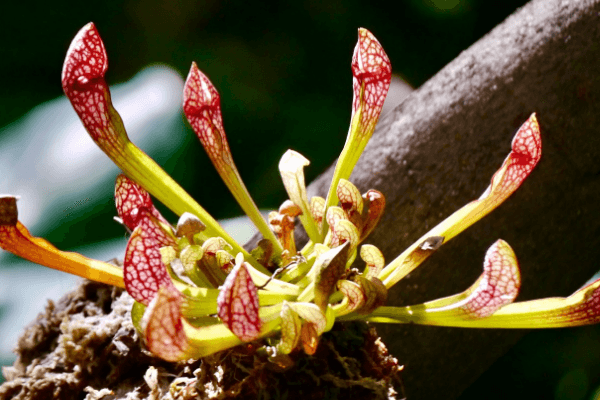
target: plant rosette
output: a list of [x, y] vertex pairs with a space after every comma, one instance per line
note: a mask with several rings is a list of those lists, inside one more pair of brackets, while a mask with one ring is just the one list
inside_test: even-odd
[[[462, 293], [417, 305], [402, 307], [386, 307], [387, 291], [450, 240], [499, 206], [523, 183], [541, 158], [541, 135], [535, 113], [516, 132], [510, 153], [493, 177], [487, 190], [477, 199], [462, 207], [428, 232], [396, 258], [387, 263], [378, 247], [365, 243], [385, 210], [385, 196], [374, 188], [363, 193], [349, 181], [353, 169], [375, 129], [391, 80], [391, 63], [377, 39], [367, 29], [360, 29], [352, 60], [353, 90], [351, 122], [346, 142], [338, 160], [329, 190], [324, 197], [307, 198], [304, 169], [310, 162], [300, 154], [289, 149], [280, 160], [279, 169], [289, 199], [264, 220], [241, 179], [229, 149], [221, 115], [219, 92], [193, 62], [183, 92], [183, 109], [188, 120], [225, 184], [264, 238], [250, 253], [228, 235], [214, 218], [129, 139], [118, 112], [114, 109], [105, 75], [108, 63], [104, 45], [92, 22], [81, 29], [68, 50], [62, 74], [62, 88], [92, 139], [122, 171], [115, 184], [115, 201], [119, 220], [131, 233], [124, 257], [123, 268], [60, 250], [41, 238], [33, 237], [18, 220], [17, 196], [0, 196], [0, 247], [30, 261], [125, 289], [134, 300], [132, 319], [152, 354], [170, 362], [198, 359], [243, 343], [256, 342], [251, 347], [275, 360], [297, 351], [315, 354], [321, 335], [331, 329], [335, 321], [359, 320], [390, 323], [406, 323], [473, 328], [547, 328], [592, 324], [600, 321], [600, 279], [567, 297], [515, 302], [521, 285], [518, 261], [509, 244], [499, 238], [485, 253], [482, 276]], [[152, 196], [181, 217], [173, 227], [153, 205]], [[310, 240], [298, 250], [293, 233], [298, 218]]]

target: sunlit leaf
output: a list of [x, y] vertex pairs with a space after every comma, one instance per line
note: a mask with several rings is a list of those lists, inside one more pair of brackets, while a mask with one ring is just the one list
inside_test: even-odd
[[363, 223], [362, 217], [363, 207], [363, 199], [359, 191], [354, 184], [345, 179], [340, 179], [336, 192], [342, 208], [351, 222], [358, 228], [359, 232], [362, 231]]
[[291, 308], [287, 302], [284, 302], [281, 311], [281, 339], [277, 346], [278, 353], [285, 354], [289, 354], [297, 346], [300, 339], [302, 322], [297, 313]]
[[280, 206], [278, 211], [279, 213], [293, 218], [302, 215], [302, 208], [291, 200], [285, 200]]
[[302, 211], [299, 218], [309, 237], [314, 242], [320, 242], [322, 239], [311, 211], [306, 192], [304, 172], [304, 167], [311, 163], [299, 153], [289, 149], [282, 157], [279, 163], [279, 168], [283, 183], [290, 200], [295, 204], [299, 206]]
[[[298, 297], [298, 301], [302, 302], [313, 301], [315, 294], [316, 281], [323, 278], [318, 278], [321, 273], [325, 269], [335, 260], [337, 260], [334, 264], [336, 273], [341, 264], [342, 261], [346, 262], [348, 255], [348, 250], [349, 244], [344, 244], [344, 245], [330, 250], [327, 246], [317, 246], [320, 253], [316, 258], [311, 269], [307, 275], [304, 284], [306, 285], [302, 293]], [[324, 292], [318, 296], [325, 296]], [[318, 249], [316, 245], [314, 249]], [[345, 264], [343, 268], [345, 269]]]
[[231, 272], [234, 266], [234, 259], [228, 252], [223, 250], [220, 250], [215, 253], [215, 261], [218, 268], [227, 273]]
[[273, 212], [269, 213], [268, 218], [269, 224], [275, 233], [285, 252], [282, 256], [284, 263], [296, 254], [296, 246], [294, 238], [295, 217], [301, 215], [302, 211], [301, 208], [290, 200], [286, 200], [282, 204], [277, 212]]
[[230, 170], [236, 170], [223, 126], [220, 101], [220, 96], [215, 87], [205, 74], [200, 71], [195, 62], [193, 62], [184, 87], [184, 112], [187, 118], [203, 146], [219, 173], [227, 173], [222, 171], [224, 163], [229, 166]]
[[128, 140], [121, 119], [112, 106], [108, 86], [104, 78], [106, 72], [108, 68], [108, 61], [104, 45], [93, 23], [89, 23], [80, 30], [69, 47], [62, 71], [62, 87], [91, 137], [106, 151], [110, 152], [110, 156], [115, 156]]
[[[248, 257], [247, 253], [218, 223], [157, 164], [129, 140], [120, 116], [112, 104], [109, 89], [104, 77], [108, 67], [108, 62], [104, 45], [93, 23], [89, 23], [81, 29], [71, 43], [65, 59], [62, 75], [62, 86], [65, 93], [90, 136], [115, 164], [121, 168], [129, 178], [136, 182], [178, 215], [189, 212], [199, 217], [206, 226], [206, 231], [201, 234], [206, 237], [221, 236], [233, 247], [235, 253], [241, 252]], [[250, 259], [259, 271], [267, 273], [262, 266]]]
[[[391, 82], [391, 64], [383, 48], [370, 31], [360, 27], [358, 34], [358, 41], [354, 51], [352, 62], [353, 86], [353, 96], [351, 124], [344, 148], [338, 160], [326, 202], [326, 208], [336, 204], [338, 200], [336, 190], [340, 179], [348, 179], [356, 163], [373, 133]], [[326, 231], [326, 225], [322, 228]]]
[[142, 325], [143, 317], [145, 312], [147, 308], [146, 306], [134, 300], [131, 311], [131, 318], [133, 326], [134, 326], [140, 335], [145, 335], [144, 327]]
[[222, 267], [223, 255], [217, 256], [218, 253], [225, 250], [230, 249], [229, 244], [223, 239], [219, 237], [207, 239], [202, 245], [203, 255], [199, 266], [204, 278], [208, 280], [213, 287], [217, 287], [224, 283], [228, 273]]
[[[243, 343], [225, 324], [221, 323], [215, 318], [206, 318], [204, 323], [199, 326], [195, 326], [182, 319], [184, 330], [193, 351], [193, 358], [197, 359], [235, 346]], [[279, 314], [281, 310], [281, 304], [271, 307], [261, 308], [259, 316], [264, 322], [257, 337], [264, 337], [273, 333], [279, 328], [281, 321]]]
[[168, 287], [160, 287], [151, 303], [149, 304], [143, 317], [142, 326], [145, 326], [145, 337], [148, 348], [151, 352], [165, 360], [173, 362], [178, 361], [182, 361], [193, 357], [193, 352], [183, 327], [181, 311], [182, 298], [179, 292], [172, 286]]
[[570, 327], [600, 323], [600, 279], [583, 287], [567, 298], [549, 298], [509, 304], [501, 308], [490, 317], [478, 320], [466, 321], [462, 324], [452, 326], [459, 326], [485, 328], [524, 328], [528, 329], [566, 327]]
[[201, 245], [188, 245], [181, 251], [179, 257], [186, 269], [190, 269], [194, 267], [196, 262], [200, 260], [204, 254], [204, 251]]
[[206, 226], [201, 222], [199, 218], [188, 212], [184, 212], [180, 217], [177, 224], [175, 233], [177, 237], [186, 237], [191, 245], [195, 244], [194, 235], [198, 234], [206, 229]]
[[346, 214], [341, 207], [333, 206], [327, 210], [326, 219], [330, 227], [334, 225], [337, 221], [342, 220], [348, 220], [348, 218]]
[[326, 321], [326, 325], [323, 332], [327, 332], [331, 330], [336, 320], [336, 313], [331, 304], [330, 303], [327, 307], [325, 314]]
[[164, 265], [170, 265], [177, 257], [177, 252], [174, 247], [169, 246], [165, 246], [158, 249], [161, 255], [161, 259]]
[[[472, 328], [497, 328], [520, 329], [533, 329], [567, 327], [595, 324], [600, 322], [600, 279], [599, 279], [577, 291], [569, 297], [563, 298], [559, 297], [534, 300], [509, 304], [502, 307], [489, 317], [477, 319], [449, 319], [438, 325]], [[400, 323], [417, 322], [408, 320], [404, 315], [400, 317], [396, 307], [381, 307], [365, 319], [376, 322]]]
[[[320, 268], [316, 271], [314, 291], [314, 302], [321, 310], [324, 314], [328, 304], [329, 298], [335, 290], [337, 281], [345, 274], [350, 244], [348, 243], [333, 249], [318, 258], [315, 263], [320, 262]], [[327, 264], [320, 260], [328, 260]]]
[[[174, 281], [175, 287], [180, 291], [183, 296], [182, 313], [185, 318], [197, 320], [196, 319], [210, 315], [217, 314], [218, 310], [217, 301], [221, 290], [216, 288], [194, 287], [178, 281]], [[258, 290], [258, 295], [260, 310], [264, 310], [265, 306], [279, 305], [284, 301], [291, 301], [295, 300], [296, 296], [263, 290]]]
[[314, 245], [313, 253], [317, 258], [323, 254], [331, 250], [330, 247], [320, 243], [318, 243]]
[[430, 237], [443, 237], [445, 243], [489, 213], [504, 201], [519, 187], [541, 158], [541, 138], [538, 123], [534, 113], [520, 128], [512, 141], [512, 150], [499, 170], [495, 173], [489, 186], [480, 198], [464, 206], [432, 229], [384, 268], [379, 277], [388, 288], [395, 284], [422, 263], [434, 250], [422, 248], [422, 244]]
[[304, 352], [308, 355], [312, 355], [316, 352], [318, 345], [319, 341], [319, 337], [318, 330], [315, 323], [309, 322], [305, 322], [301, 328], [301, 339], [303, 347]]
[[339, 246], [344, 243], [348, 242], [350, 245], [350, 251], [353, 251], [359, 243], [359, 232], [355, 225], [351, 222], [347, 220], [338, 220], [335, 224], [331, 226], [331, 240], [329, 243], [325, 243], [331, 247], [335, 247]]
[[385, 209], [385, 198], [383, 194], [377, 190], [371, 189], [362, 196], [365, 204], [363, 214], [364, 222], [360, 240], [361, 242], [368, 237], [373, 230], [377, 225]]
[[273, 243], [267, 239], [262, 238], [258, 243], [256, 248], [251, 251], [251, 256], [256, 259], [258, 263], [266, 267], [272, 266], [271, 265], [273, 253]]
[[159, 247], [168, 246], [177, 247], [177, 242], [170, 225], [166, 225], [152, 215], [150, 211], [145, 209], [140, 209], [140, 216], [137, 226], [142, 228], [157, 241]]
[[356, 186], [349, 181], [345, 179], [341, 179], [338, 183], [337, 190], [336, 192], [342, 208], [346, 211], [350, 210], [358, 212], [360, 215], [363, 211], [363, 200], [359, 190], [356, 187]]
[[375, 277], [368, 279], [359, 275], [354, 278], [360, 286], [364, 294], [365, 298], [364, 304], [357, 310], [359, 314], [368, 314], [377, 308], [384, 305], [387, 300], [387, 289], [379, 279]]
[[360, 127], [358, 131], [365, 136], [373, 133], [391, 83], [391, 63], [383, 48], [371, 32], [361, 27], [358, 32], [359, 38], [355, 48], [352, 63], [353, 85], [353, 98], [352, 111], [353, 117], [360, 112]]
[[0, 247], [5, 250], [30, 261], [44, 266], [96, 281], [120, 287], [125, 287], [122, 270], [114, 265], [88, 258], [76, 253], [60, 251], [46, 240], [31, 235], [25, 226], [18, 221], [18, 213], [16, 203], [17, 198], [13, 196], [0, 196]]
[[213, 237], [215, 238], [210, 238], [205, 241], [202, 245], [203, 252], [206, 254], [210, 254], [214, 255], [217, 251], [231, 248], [227, 242], [223, 238], [219, 237]]
[[253, 280], [258, 286], [267, 290], [276, 292], [282, 294], [299, 295], [302, 289], [297, 285], [274, 278], [270, 275], [265, 274], [260, 271], [256, 269], [251, 265], [246, 265], [249, 273]]
[[[486, 320], [504, 306], [513, 302], [517, 296], [520, 286], [520, 274], [517, 259], [511, 247], [504, 241], [498, 240], [487, 251], [484, 262], [484, 272], [472, 286], [464, 292], [448, 297], [428, 302], [421, 305], [406, 307], [382, 307], [384, 313], [388, 315], [395, 311], [395, 318], [408, 322], [431, 325], [454, 326], [466, 320], [482, 319]], [[379, 315], [377, 310], [372, 315]]]
[[[144, 224], [142, 221], [133, 232], [127, 244], [124, 260], [124, 275], [125, 287], [128, 293], [137, 301], [147, 306], [153, 298], [160, 287], [165, 287], [169, 289], [173, 284], [166, 268], [162, 261], [160, 249], [162, 246], [156, 239], [151, 228], [151, 224]], [[141, 217], [141, 221], [150, 219], [148, 212], [143, 210], [146, 215]]]
[[140, 215], [140, 210], [145, 209], [149, 211], [157, 219], [166, 224], [169, 224], [154, 206], [149, 193], [139, 185], [124, 175], [120, 173], [117, 177], [115, 185], [115, 203], [118, 214], [125, 225], [131, 230], [135, 229], [139, 223]]
[[320, 230], [325, 211], [325, 199], [321, 197], [317, 196], [313, 196], [310, 200], [310, 207], [311, 213]]
[[486, 254], [484, 262], [484, 272], [480, 279], [479, 284], [460, 306], [460, 309], [467, 314], [474, 317], [483, 318], [491, 315], [501, 307], [506, 304], [512, 303], [518, 294], [521, 282], [519, 268], [516, 256], [510, 246], [504, 240], [497, 240], [490, 248]]
[[325, 330], [327, 326], [327, 319], [325, 313], [316, 305], [312, 303], [298, 302], [293, 302], [288, 304], [303, 320], [314, 324], [318, 335], [322, 334]]
[[325, 217], [327, 224], [330, 228], [325, 238], [323, 243], [324, 243], [330, 247], [334, 247], [331, 245], [333, 232], [332, 226], [333, 228], [339, 220], [348, 220], [348, 217], [342, 208], [337, 206], [332, 206], [327, 209], [326, 217]]
[[188, 120], [219, 174], [239, 204], [264, 237], [275, 243], [277, 254], [282, 251], [273, 234], [251, 197], [234, 163], [223, 126], [219, 93], [209, 79], [198, 68], [193, 62], [185, 84], [183, 109]]
[[258, 337], [262, 323], [258, 315], [259, 305], [257, 289], [246, 267], [246, 263], [241, 260], [236, 260], [236, 265], [228, 276], [221, 289], [218, 299], [218, 313], [219, 317], [236, 336], [242, 341], [247, 342], [254, 340]]
[[200, 271], [197, 264], [202, 258], [204, 254], [203, 248], [199, 245], [188, 245], [181, 250], [179, 257], [186, 275], [192, 282], [201, 287], [215, 287]]
[[385, 260], [383, 255], [379, 249], [375, 246], [367, 244], [361, 246], [360, 252], [360, 256], [362, 260], [366, 263], [366, 267], [362, 275], [369, 279], [373, 277], [376, 277], [383, 268], [385, 264]]
[[337, 284], [338, 289], [342, 292], [347, 299], [347, 304], [345, 308], [344, 314], [351, 312], [359, 308], [364, 304], [366, 299], [363, 291], [360, 286], [356, 283], [351, 281], [345, 280], [340, 280]]

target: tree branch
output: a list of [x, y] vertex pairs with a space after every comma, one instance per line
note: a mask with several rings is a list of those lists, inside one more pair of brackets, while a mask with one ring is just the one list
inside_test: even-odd
[[[514, 249], [522, 267], [523, 283], [519, 300], [570, 295], [597, 271], [600, 257], [600, 230], [598, 222], [598, 200], [600, 192], [600, 73], [599, 1], [533, 0], [464, 52], [383, 119], [361, 159], [351, 179], [363, 191], [374, 187], [386, 195], [388, 207], [379, 227], [369, 239], [390, 260], [429, 229], [460, 207], [480, 195], [508, 152], [513, 134], [532, 112], [537, 112], [542, 131], [543, 157], [536, 169], [515, 195], [496, 211], [440, 250], [424, 265], [398, 284], [390, 293], [389, 305], [414, 304], [459, 292], [469, 286], [480, 274], [485, 250], [498, 238], [504, 238]], [[412, 326], [377, 326], [391, 352], [407, 367], [404, 376], [408, 399], [455, 398], [523, 335], [525, 331], [477, 330]], [[309, 192], [323, 196], [331, 180], [332, 167], [309, 186]]]

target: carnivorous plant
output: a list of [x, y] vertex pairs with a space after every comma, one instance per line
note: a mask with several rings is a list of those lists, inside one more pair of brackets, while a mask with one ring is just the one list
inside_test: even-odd
[[[493, 177], [487, 190], [477, 199], [462, 207], [428, 232], [396, 258], [387, 263], [378, 247], [365, 243], [385, 210], [385, 195], [374, 189], [362, 193], [349, 180], [353, 169], [375, 129], [391, 80], [391, 63], [377, 39], [367, 29], [360, 29], [352, 60], [353, 96], [351, 122], [346, 142], [335, 168], [332, 184], [324, 197], [307, 197], [303, 170], [310, 162], [300, 154], [289, 149], [280, 160], [279, 169], [289, 199], [264, 219], [243, 183], [232, 157], [222, 122], [219, 92], [193, 62], [183, 92], [183, 111], [222, 179], [264, 238], [250, 253], [226, 233], [215, 219], [129, 139], [120, 116], [113, 106], [105, 75], [108, 65], [104, 44], [92, 22], [81, 29], [68, 50], [62, 74], [62, 87], [90, 136], [124, 173], [116, 177], [115, 198], [119, 221], [131, 231], [122, 268], [60, 250], [41, 238], [33, 237], [18, 220], [15, 195], [0, 197], [0, 247], [30, 261], [98, 281], [125, 288], [135, 301], [131, 315], [149, 350], [168, 362], [202, 357], [240, 344], [266, 338], [265, 348], [271, 356], [288, 354], [299, 348], [313, 355], [322, 334], [332, 328], [333, 322], [360, 319], [377, 322], [408, 323], [475, 328], [538, 328], [582, 325], [600, 322], [600, 279], [565, 298], [553, 298], [514, 303], [521, 284], [517, 258], [509, 244], [499, 238], [486, 252], [481, 277], [462, 293], [414, 306], [386, 307], [387, 290], [424, 262], [433, 252], [496, 208], [521, 185], [541, 158], [541, 136], [535, 113], [519, 128], [512, 142], [512, 150]], [[173, 227], [154, 206], [152, 196], [181, 217]], [[310, 239], [303, 248], [297, 249], [293, 231], [297, 217]]]

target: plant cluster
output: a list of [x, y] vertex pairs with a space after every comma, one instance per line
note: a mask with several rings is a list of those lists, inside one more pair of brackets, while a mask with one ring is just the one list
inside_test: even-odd
[[[151, 352], [167, 361], [178, 361], [198, 358], [265, 337], [263, 350], [276, 361], [299, 349], [314, 355], [321, 335], [332, 328], [334, 321], [362, 320], [380, 322], [487, 328], [535, 328], [583, 325], [600, 322], [600, 279], [565, 297], [513, 303], [521, 286], [518, 262], [512, 248], [501, 239], [494, 243], [485, 254], [483, 273], [475, 283], [462, 293], [414, 306], [386, 307], [387, 290], [424, 262], [436, 250], [501, 204], [522, 184], [541, 158], [541, 136], [535, 113], [520, 128], [513, 139], [512, 150], [481, 197], [464, 206], [428, 232], [388, 264], [378, 247], [363, 243], [376, 226], [385, 209], [385, 196], [374, 188], [363, 193], [348, 180], [355, 165], [375, 129], [391, 80], [391, 64], [380, 43], [368, 30], [360, 29], [352, 61], [353, 87], [352, 115], [348, 136], [326, 197], [307, 197], [303, 168], [310, 162], [300, 154], [289, 149], [280, 160], [279, 169], [289, 199], [264, 219], [243, 183], [231, 155], [222, 122], [219, 93], [193, 62], [183, 93], [183, 111], [222, 179], [264, 238], [252, 252], [246, 251], [193, 199], [152, 160], [129, 140], [122, 121], [113, 105], [105, 75], [108, 63], [104, 45], [92, 22], [81, 29], [68, 50], [62, 76], [63, 89], [92, 139], [124, 173], [116, 178], [115, 200], [120, 222], [131, 232], [122, 268], [59, 250], [43, 239], [32, 236], [17, 218], [16, 196], [0, 197], [0, 247], [33, 262], [112, 285], [124, 287], [135, 301], [131, 316]], [[181, 217], [173, 227], [153, 205], [152, 195]], [[298, 251], [293, 232], [298, 218], [310, 240]]]

